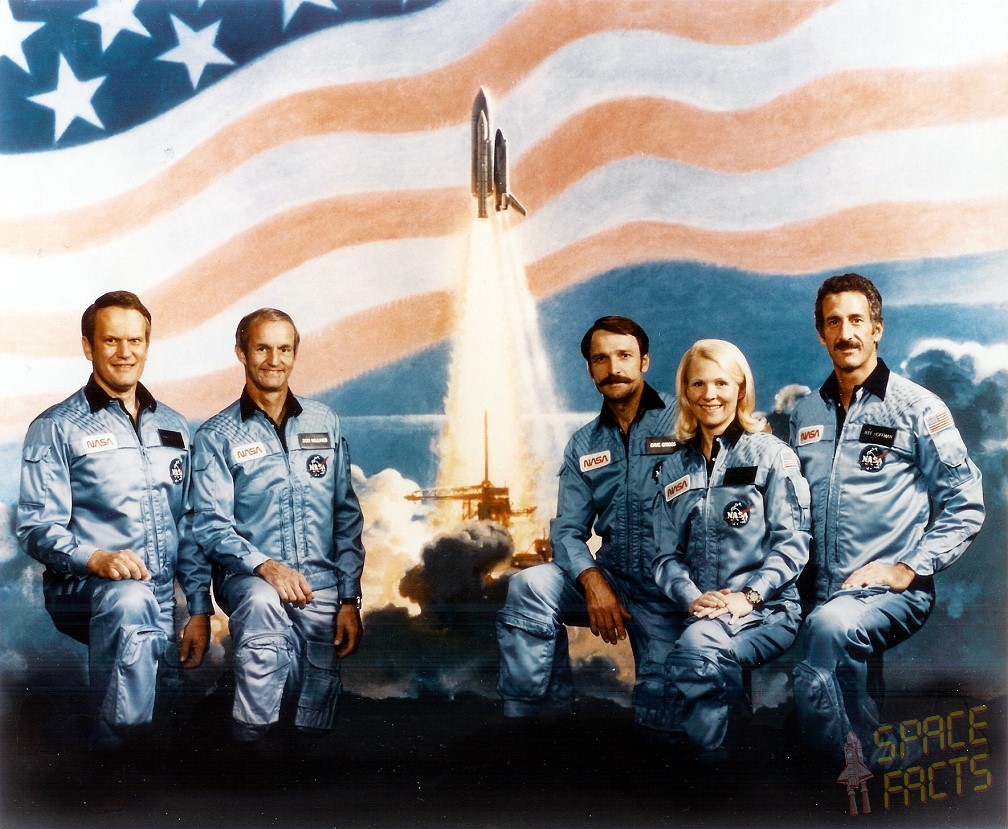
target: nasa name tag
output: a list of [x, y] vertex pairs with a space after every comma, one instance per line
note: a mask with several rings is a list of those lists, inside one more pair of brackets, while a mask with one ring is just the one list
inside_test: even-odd
[[185, 442], [181, 432], [173, 430], [162, 429], [158, 429], [158, 434], [161, 441], [161, 445], [167, 447], [181, 449], [185, 449]]
[[232, 450], [232, 455], [235, 462], [242, 463], [266, 455], [267, 451], [262, 442], [256, 442], [236, 447]]
[[800, 428], [798, 434], [798, 445], [802, 446], [821, 441], [823, 437], [823, 425], [819, 424]]
[[690, 479], [689, 475], [685, 475], [680, 478], [666, 485], [664, 489], [664, 497], [667, 502], [684, 493], [690, 489]]
[[758, 466], [748, 466], [744, 467], [733, 467], [726, 470], [724, 475], [723, 484], [726, 486], [751, 485], [756, 483], [758, 472]]
[[645, 454], [649, 455], [662, 454], [668, 454], [674, 451], [677, 447], [677, 441], [670, 437], [647, 437], [645, 444]]
[[104, 434], [90, 435], [82, 439], [81, 444], [81, 452], [86, 455], [111, 450], [118, 448], [118, 443], [114, 433], [102, 433]]
[[329, 434], [325, 432], [317, 433], [298, 433], [299, 448], [303, 449], [331, 449], [332, 445]]
[[580, 471], [586, 472], [609, 465], [611, 462], [611, 453], [608, 449], [591, 454], [581, 456], [579, 459]]
[[869, 424], [864, 424], [861, 430], [859, 440], [862, 443], [867, 443], [891, 447], [894, 445], [897, 430], [893, 428]]

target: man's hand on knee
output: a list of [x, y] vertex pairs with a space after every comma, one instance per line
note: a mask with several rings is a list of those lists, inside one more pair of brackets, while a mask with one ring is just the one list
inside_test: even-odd
[[151, 575], [143, 560], [131, 550], [126, 549], [116, 551], [96, 550], [89, 558], [86, 564], [89, 574], [102, 578], [113, 580], [133, 580], [150, 581]]
[[302, 609], [313, 600], [314, 596], [304, 576], [298, 571], [273, 560], [269, 559], [254, 569], [254, 573], [266, 581], [276, 590], [281, 601]]
[[872, 585], [884, 584], [895, 592], [901, 592], [907, 589], [913, 581], [917, 574], [907, 565], [902, 563], [892, 566], [872, 562], [852, 572], [842, 585], [843, 589], [866, 587]]

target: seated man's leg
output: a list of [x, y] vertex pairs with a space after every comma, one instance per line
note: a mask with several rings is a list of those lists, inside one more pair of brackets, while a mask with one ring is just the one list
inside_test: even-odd
[[684, 616], [666, 597], [654, 595], [650, 584], [645, 587], [615, 579], [611, 579], [632, 617], [627, 624], [629, 638], [635, 661], [635, 679], [633, 695], [634, 716], [636, 724], [648, 734], [659, 739], [666, 739], [669, 733], [677, 730], [674, 712], [674, 699], [669, 695], [665, 678], [665, 663], [683, 629]]
[[287, 687], [295, 707], [294, 726], [300, 731], [310, 735], [319, 735], [334, 728], [340, 691], [340, 671], [334, 643], [335, 621], [340, 607], [338, 587], [313, 590], [314, 598], [304, 609], [293, 609], [289, 611], [296, 643], [296, 648]]
[[870, 746], [873, 734], [879, 723], [879, 702], [869, 691], [869, 665], [885, 650], [907, 639], [924, 624], [934, 604], [933, 583], [927, 578], [922, 585], [900, 593], [891, 592], [838, 596], [825, 602], [810, 613], [807, 622], [807, 648], [804, 660], [796, 666], [794, 674], [794, 692], [803, 736], [811, 746], [841, 757], [848, 734], [852, 729], [864, 746]]
[[[134, 580], [112, 581], [90, 577], [85, 579], [91, 599], [91, 616], [89, 628], [89, 666], [91, 693], [98, 706], [98, 722], [94, 738], [97, 744], [111, 746], [121, 741], [125, 729], [151, 723], [157, 691], [160, 663], [174, 631], [172, 585], [155, 588], [149, 583]], [[161, 596], [155, 595], [155, 589], [161, 592]]]
[[497, 615], [496, 627], [500, 656], [500, 672], [498, 690], [504, 701], [503, 714], [510, 717], [531, 716], [571, 712], [573, 703], [573, 693], [566, 630], [561, 620], [565, 613], [584, 612], [585, 599], [561, 568], [553, 564], [541, 564], [519, 572], [510, 579], [505, 605]]
[[765, 664], [783, 653], [795, 641], [800, 621], [798, 605], [786, 605], [765, 614], [759, 622], [733, 630], [728, 621], [701, 619], [688, 625], [667, 662], [667, 676], [673, 693], [677, 699], [676, 712], [682, 729], [693, 744], [703, 750], [714, 750], [723, 744], [727, 731], [730, 710], [742, 696], [744, 671]]
[[275, 589], [256, 575], [229, 575], [222, 583], [219, 596], [222, 607], [229, 616], [229, 628], [234, 650], [233, 659], [235, 682], [235, 695], [233, 709], [233, 736], [239, 742], [251, 742], [257, 740], [278, 720], [280, 707], [294, 652], [291, 623]]

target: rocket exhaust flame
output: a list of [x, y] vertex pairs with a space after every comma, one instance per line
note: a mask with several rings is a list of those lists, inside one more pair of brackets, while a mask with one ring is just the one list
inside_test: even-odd
[[[450, 487], [487, 478], [510, 489], [511, 502], [517, 507], [538, 506], [539, 520], [545, 521], [552, 509], [553, 492], [541, 485], [546, 464], [558, 464], [562, 445], [555, 433], [556, 400], [554, 386], [537, 322], [535, 306], [523, 270], [508, 238], [506, 214], [495, 213], [491, 222], [474, 221], [470, 228], [467, 261], [454, 306], [455, 321], [445, 405], [445, 426], [438, 444], [437, 487]], [[442, 501], [433, 511], [436, 526], [451, 526], [458, 522], [458, 505]], [[532, 521], [530, 538], [515, 538], [517, 548], [530, 545], [538, 529]], [[487, 440], [488, 467], [484, 468], [483, 440]]]

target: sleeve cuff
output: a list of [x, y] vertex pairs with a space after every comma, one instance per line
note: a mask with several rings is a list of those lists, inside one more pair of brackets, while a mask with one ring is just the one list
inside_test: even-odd
[[[586, 549], [582, 554], [574, 555], [569, 555], [567, 565], [563, 568], [572, 579], [576, 580], [587, 570], [597, 567], [598, 563]], [[554, 562], [556, 562], [556, 558], [554, 554]]]
[[250, 553], [239, 559], [243, 567], [247, 568], [245, 572], [249, 575], [255, 575], [255, 569], [271, 558], [260, 552], [256, 551]]
[[361, 585], [359, 580], [346, 580], [338, 582], [339, 597], [341, 601], [347, 599], [360, 598], [362, 594]]
[[695, 584], [690, 583], [681, 590], [677, 591], [684, 608], [688, 610], [689, 606], [697, 599], [703, 595], [703, 592], [697, 588]]
[[201, 614], [208, 614], [212, 615], [214, 611], [209, 592], [201, 592], [186, 596], [187, 606], [187, 610], [190, 616]]
[[78, 546], [68, 557], [68, 572], [73, 575], [84, 576], [90, 575], [87, 567], [87, 563], [90, 558], [99, 548], [93, 546], [83, 547]]

